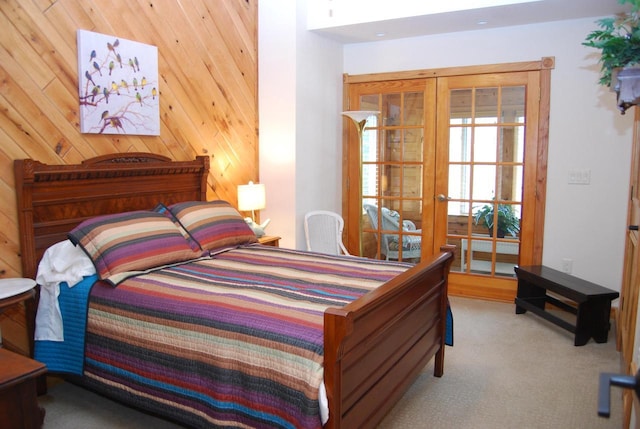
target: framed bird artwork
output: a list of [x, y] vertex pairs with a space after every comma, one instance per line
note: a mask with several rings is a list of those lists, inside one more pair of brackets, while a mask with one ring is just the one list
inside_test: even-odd
[[111, 134], [160, 135], [159, 101], [160, 95], [158, 73], [158, 52], [157, 47], [113, 36], [82, 30], [77, 30], [78, 52], [80, 129], [82, 133]]

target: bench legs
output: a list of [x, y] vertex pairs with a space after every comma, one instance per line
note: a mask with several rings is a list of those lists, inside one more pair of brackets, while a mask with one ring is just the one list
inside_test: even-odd
[[575, 340], [574, 344], [578, 346], [586, 344], [592, 336], [597, 343], [606, 343], [608, 339], [608, 333], [610, 329], [610, 321], [611, 300], [607, 299], [591, 299], [586, 302], [578, 305], [577, 319], [576, 323]]
[[543, 311], [545, 310], [545, 305], [547, 300], [546, 289], [535, 285], [525, 280], [519, 280], [518, 283], [516, 306], [516, 314], [524, 314], [528, 309], [518, 304], [523, 301], [538, 308]]

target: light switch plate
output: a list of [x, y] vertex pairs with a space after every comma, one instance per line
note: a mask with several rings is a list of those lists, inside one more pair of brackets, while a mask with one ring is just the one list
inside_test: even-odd
[[586, 185], [590, 184], [591, 172], [589, 169], [573, 169], [569, 170], [568, 177], [568, 184], [579, 184]]

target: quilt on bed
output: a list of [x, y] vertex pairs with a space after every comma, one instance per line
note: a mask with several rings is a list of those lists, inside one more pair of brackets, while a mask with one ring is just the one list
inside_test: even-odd
[[250, 427], [320, 427], [318, 390], [323, 378], [323, 313], [327, 307], [344, 305], [406, 270], [408, 265], [345, 257], [324, 256], [298, 251], [254, 245], [228, 251], [208, 259], [164, 269], [127, 280], [115, 288], [95, 285], [91, 292], [87, 324], [85, 374], [89, 385], [152, 412], [167, 416], [194, 427], [237, 426], [239, 422]]

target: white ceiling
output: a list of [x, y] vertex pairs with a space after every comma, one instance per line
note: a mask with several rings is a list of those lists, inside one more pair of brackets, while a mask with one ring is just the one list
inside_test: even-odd
[[[541, 0], [531, 2], [440, 13], [370, 22], [313, 29], [313, 31], [343, 43], [351, 43], [368, 42], [418, 36], [512, 26], [554, 21], [596, 17], [609, 16], [629, 9], [628, 5], [620, 5], [617, 0]], [[391, 2], [403, 0], [388, 0], [387, 6]], [[420, 1], [434, 1], [432, 0], [416, 0]]]

